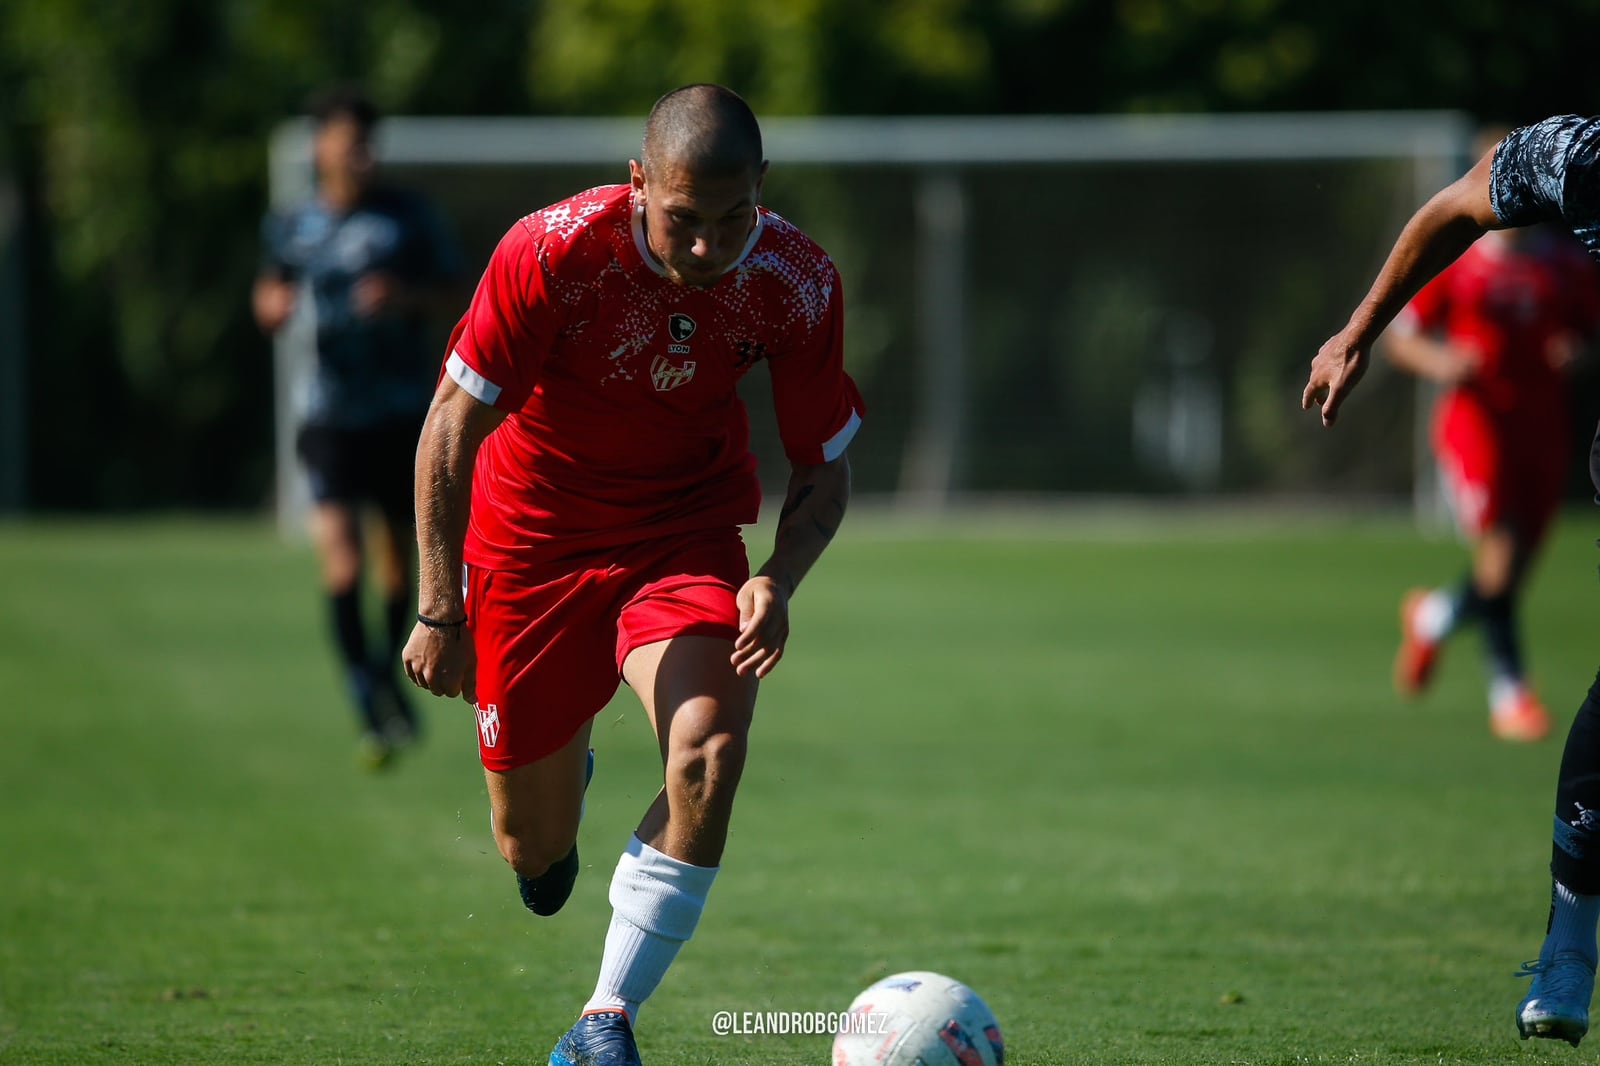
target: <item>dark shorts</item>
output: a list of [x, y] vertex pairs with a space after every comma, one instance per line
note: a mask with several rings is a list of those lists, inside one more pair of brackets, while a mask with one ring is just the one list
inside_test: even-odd
[[390, 420], [365, 429], [353, 430], [314, 424], [303, 425], [297, 437], [297, 452], [306, 469], [313, 499], [320, 503], [374, 504], [390, 515], [412, 515], [415, 457], [424, 415], [414, 417]]

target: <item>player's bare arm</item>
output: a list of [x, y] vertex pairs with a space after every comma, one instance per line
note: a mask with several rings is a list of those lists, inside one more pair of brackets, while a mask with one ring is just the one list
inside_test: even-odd
[[1468, 347], [1444, 341], [1420, 332], [1405, 332], [1392, 329], [1383, 337], [1382, 350], [1393, 365], [1419, 378], [1447, 387], [1463, 383], [1473, 377], [1481, 361], [1481, 354]]
[[473, 648], [464, 625], [465, 615], [461, 576], [474, 461], [479, 445], [506, 416], [502, 411], [479, 401], [446, 376], [437, 390], [420, 437], [415, 470], [415, 486], [419, 567], [419, 619], [403, 653], [406, 672], [412, 682], [436, 695], [473, 697]]
[[837, 533], [847, 508], [850, 491], [850, 471], [847, 454], [817, 466], [793, 466], [783, 508], [780, 513], [772, 556], [739, 591], [740, 629], [731, 661], [740, 676], [753, 671], [757, 678], [765, 678], [781, 659], [789, 632], [788, 603], [798, 585]]
[[1403, 229], [1372, 286], [1344, 328], [1324, 343], [1312, 362], [1310, 375], [1302, 397], [1302, 409], [1319, 406], [1324, 427], [1334, 425], [1340, 406], [1367, 370], [1369, 353], [1376, 338], [1418, 291], [1489, 229], [1500, 227], [1490, 201], [1491, 150], [1467, 174], [1437, 194], [1419, 209]]

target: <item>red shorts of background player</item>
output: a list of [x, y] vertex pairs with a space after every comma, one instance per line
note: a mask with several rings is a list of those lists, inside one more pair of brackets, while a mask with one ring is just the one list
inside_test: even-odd
[[738, 529], [732, 527], [642, 542], [518, 570], [494, 571], [468, 566], [466, 607], [477, 657], [476, 687], [480, 756], [485, 769], [501, 772], [538, 760], [561, 748], [608, 703], [618, 687], [623, 660], [636, 648], [681, 635], [705, 635], [733, 640], [738, 634], [737, 591], [748, 578], [748, 561]]
[[1569, 437], [1565, 412], [1552, 412], [1549, 418], [1519, 418], [1514, 425], [1492, 418], [1480, 404], [1454, 394], [1443, 400], [1434, 423], [1434, 443], [1444, 486], [1459, 525], [1468, 536], [1480, 536], [1493, 527], [1513, 527], [1530, 545], [1538, 544], [1560, 504], [1565, 484]]

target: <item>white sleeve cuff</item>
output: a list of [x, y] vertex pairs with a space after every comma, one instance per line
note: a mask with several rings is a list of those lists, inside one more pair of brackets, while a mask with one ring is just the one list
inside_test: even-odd
[[842, 455], [853, 438], [861, 424], [862, 420], [858, 412], [852, 409], [845, 425], [827, 441], [822, 446], [823, 462], [830, 462]]
[[485, 378], [466, 364], [457, 351], [452, 350], [446, 365], [447, 373], [459, 386], [475, 398], [488, 405], [494, 405], [502, 391], [501, 387]]

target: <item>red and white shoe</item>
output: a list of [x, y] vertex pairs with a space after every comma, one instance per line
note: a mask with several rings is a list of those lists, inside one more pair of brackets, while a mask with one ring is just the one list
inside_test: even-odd
[[1411, 589], [1403, 597], [1400, 608], [1401, 641], [1394, 661], [1394, 684], [1399, 694], [1413, 699], [1423, 692], [1431, 681], [1441, 645], [1440, 641], [1424, 639], [1418, 632], [1417, 617], [1429, 593], [1427, 589]]
[[1490, 726], [1495, 736], [1502, 740], [1521, 743], [1536, 742], [1545, 738], [1551, 730], [1551, 720], [1548, 712], [1534, 693], [1525, 686], [1518, 685], [1511, 693], [1498, 701], [1491, 711]]

